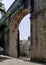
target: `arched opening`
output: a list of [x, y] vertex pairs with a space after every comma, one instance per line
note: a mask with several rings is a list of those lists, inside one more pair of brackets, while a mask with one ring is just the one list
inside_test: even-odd
[[23, 59], [25, 58], [26, 61], [28, 59], [29, 61], [30, 57], [30, 51], [31, 53], [30, 49], [31, 43], [30, 42], [31, 38], [30, 40], [31, 36], [30, 29], [30, 22], [31, 24], [30, 19], [30, 13], [28, 13], [28, 14], [24, 16], [22, 20], [21, 20], [18, 28], [19, 30], [19, 48], [20, 46], [19, 51], [19, 57]]
[[[19, 25], [20, 36], [20, 40], [27, 40], [28, 38], [29, 35], [30, 37], [30, 13], [26, 15], [26, 17], [25, 15], [21, 21], [21, 23]], [[24, 36], [23, 37], [23, 35], [24, 35]]]
[[[10, 41], [9, 48], [9, 55], [12, 56], [17, 57], [21, 55], [19, 55], [20, 53], [19, 47], [20, 49], [19, 44], [20, 40], [19, 39], [19, 29], [18, 31], [19, 25], [20, 25], [22, 20], [29, 15], [26, 15], [31, 12], [27, 9], [23, 9], [17, 12], [16, 13], [12, 19], [13, 19], [10, 24], [10, 39], [9, 43]], [[30, 18], [29, 17], [29, 19], [30, 19]], [[26, 22], [26, 24], [27, 24], [27, 23]], [[28, 27], [29, 27], [29, 26], [28, 25]], [[31, 27], [31, 26], [30, 25], [30, 27]], [[31, 36], [30, 35], [30, 37], [31, 37]], [[29, 48], [29, 50], [30, 50], [30, 49]]]

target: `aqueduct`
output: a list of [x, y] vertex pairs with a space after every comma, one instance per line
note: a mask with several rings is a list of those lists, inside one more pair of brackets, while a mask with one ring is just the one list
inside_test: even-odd
[[[14, 57], [15, 55], [13, 55], [13, 53], [16, 54], [18, 51], [17, 51], [17, 42], [20, 42], [18, 41], [18, 28], [20, 23], [22, 19], [26, 15], [31, 12], [28, 9], [22, 9], [22, 10], [17, 12], [16, 15], [14, 16], [13, 21], [10, 23], [10, 28], [11, 29], [10, 32], [11, 34], [10, 34], [10, 40], [12, 40], [10, 42], [11, 49], [9, 50], [11, 55], [12, 54]], [[15, 48], [16, 48], [16, 51], [15, 51]], [[14, 50], [14, 52], [11, 51]], [[12, 48], [13, 46], [14, 48]], [[17, 57], [17, 54], [16, 57]], [[11, 49], [13, 49], [11, 50]], [[15, 45], [16, 44], [16, 45]]]
[[[19, 55], [19, 47], [18, 49], [19, 44], [17, 43], [19, 43], [18, 38], [18, 28], [20, 23], [24, 16], [26, 16], [29, 12], [30, 14], [30, 0], [29, 1], [27, 0], [26, 2], [24, 1], [21, 2], [21, 0], [19, 2], [18, 0], [14, 2], [11, 6], [8, 11], [9, 15], [7, 15], [4, 19], [4, 17], [0, 20], [7, 22], [8, 26], [9, 25], [8, 29], [6, 29], [5, 38], [5, 45], [4, 46], [5, 54], [15, 57], [18, 57]], [[25, 3], [24, 4], [24, 2], [25, 2]], [[27, 5], [27, 3], [28, 3], [28, 4]], [[26, 4], [26, 5], [25, 6], [25, 4]], [[15, 11], [14, 12], [14, 10], [15, 10]]]
[[[31, 13], [31, 18], [30, 16], [31, 24], [31, 52], [30, 56], [31, 54], [31, 59], [36, 59], [34, 58], [42, 59], [46, 59], [46, 0], [28, 0], [24, 2], [24, 0], [23, 1], [23, 2], [20, 1], [22, 0], [18, 1], [19, 0], [15, 1], [9, 9], [8, 8], [9, 15], [8, 15], [4, 18], [3, 16], [1, 20], [3, 23], [4, 21], [7, 22], [7, 23], [9, 26], [6, 31], [5, 36], [5, 54], [7, 54], [11, 56], [16, 57], [18, 56], [18, 48], [17, 50], [18, 42], [18, 27], [20, 23], [20, 22], [24, 16], [28, 14], [30, 11]], [[31, 6], [30, 4], [31, 2]]]

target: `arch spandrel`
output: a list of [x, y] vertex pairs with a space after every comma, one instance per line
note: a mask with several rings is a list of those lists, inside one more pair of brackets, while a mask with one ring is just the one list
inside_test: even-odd
[[19, 25], [23, 17], [29, 13], [31, 12], [27, 9], [23, 9], [17, 12], [16, 13], [13, 18], [13, 21], [10, 23], [12, 23], [11, 28], [12, 26], [12, 30], [15, 30]]

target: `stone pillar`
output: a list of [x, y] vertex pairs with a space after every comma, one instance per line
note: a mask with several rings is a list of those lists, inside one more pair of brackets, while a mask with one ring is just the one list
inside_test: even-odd
[[9, 55], [9, 39], [10, 31], [9, 30], [5, 33], [4, 40], [5, 40], [4, 47], [4, 53], [5, 55]]
[[17, 29], [13, 30], [11, 28], [10, 33], [10, 38], [9, 49], [9, 55], [15, 57], [17, 57], [18, 54], [17, 49], [17, 41], [18, 37], [17, 39], [18, 34], [18, 30]]
[[33, 59], [37, 59], [35, 58], [40, 59], [46, 59], [46, 9], [41, 11], [35, 15], [32, 16], [32, 25], [31, 23], [32, 27], [32, 31], [31, 29], [32, 33], [31, 31], [32, 35], [32, 37], [31, 41], [32, 39], [31, 50], [31, 58]]

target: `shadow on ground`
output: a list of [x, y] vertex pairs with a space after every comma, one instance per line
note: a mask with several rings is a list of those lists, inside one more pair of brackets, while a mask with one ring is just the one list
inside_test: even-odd
[[35, 63], [43, 65], [46, 65], [46, 60], [40, 60], [42, 61], [38, 60], [31, 60], [33, 61], [26, 59], [28, 58], [24, 59], [26, 58], [18, 58], [18, 59], [28, 62]]
[[46, 61], [44, 60], [38, 61], [40, 60], [33, 60], [30, 62], [35, 63], [43, 65], [46, 65]]
[[4, 60], [11, 59], [11, 58], [4, 57], [0, 56], [0, 62], [3, 62]]

